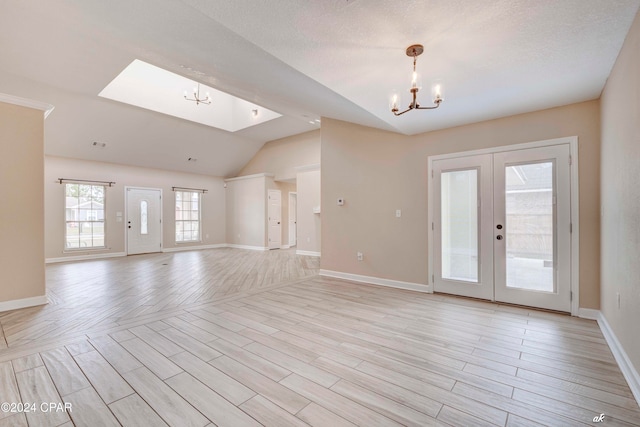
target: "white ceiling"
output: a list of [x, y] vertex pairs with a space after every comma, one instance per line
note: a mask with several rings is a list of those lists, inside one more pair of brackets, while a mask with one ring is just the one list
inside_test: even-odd
[[[284, 0], [259, 2], [254, 0], [3, 0], [0, 13], [0, 92], [50, 103], [57, 107], [46, 121], [45, 148], [47, 154], [225, 176], [235, 175], [264, 142], [318, 128], [308, 122], [323, 116], [407, 134], [413, 134], [598, 98], [640, 4], [640, 0], [420, 0]], [[136, 58], [275, 111], [283, 116], [237, 132], [227, 132], [97, 97], [101, 90]], [[445, 100], [439, 110], [411, 112], [396, 118], [388, 109], [390, 94], [408, 90], [412, 60], [405, 55], [405, 47], [416, 42], [425, 45], [425, 52], [417, 61], [425, 89], [418, 94], [422, 106], [430, 103], [429, 85], [442, 83]], [[108, 144], [103, 150], [92, 147], [93, 140]], [[186, 160], [190, 157], [198, 158], [197, 164]]]

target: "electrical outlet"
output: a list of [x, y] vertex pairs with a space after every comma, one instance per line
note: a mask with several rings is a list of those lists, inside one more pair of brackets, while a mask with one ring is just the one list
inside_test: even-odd
[[401, 216], [401, 210], [399, 209], [398, 208], [395, 212], [395, 216], [396, 218], [400, 218]]
[[363, 261], [363, 253], [361, 252], [357, 252], [357, 260], [359, 261]]

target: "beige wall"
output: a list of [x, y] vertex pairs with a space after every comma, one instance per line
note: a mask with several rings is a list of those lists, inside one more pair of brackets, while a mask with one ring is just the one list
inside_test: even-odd
[[[222, 178], [146, 168], [135, 167], [99, 162], [47, 156], [45, 160], [45, 228], [46, 258], [56, 258], [105, 253], [125, 253], [125, 224], [126, 220], [124, 186], [134, 186], [162, 189], [163, 201], [163, 248], [167, 249], [179, 247], [200, 246], [225, 243], [225, 198]], [[82, 251], [64, 251], [64, 244], [64, 185], [59, 184], [57, 178], [109, 181], [117, 182], [113, 187], [108, 187], [106, 193], [106, 250]], [[175, 200], [172, 186], [206, 189], [209, 191], [202, 198], [202, 243], [175, 244]], [[122, 222], [116, 222], [116, 212], [122, 212]]]
[[[255, 174], [270, 174], [274, 177], [265, 181], [268, 189], [280, 189], [282, 197], [282, 246], [289, 245], [289, 229], [288, 225], [289, 209], [289, 192], [298, 192], [298, 207], [302, 196], [303, 203], [307, 202], [319, 205], [320, 180], [307, 180], [301, 189], [299, 183], [296, 183], [297, 175], [296, 168], [304, 166], [320, 164], [320, 130], [308, 132], [272, 141], [266, 143], [241, 171], [239, 176], [249, 176]], [[320, 252], [319, 219], [317, 215], [302, 218], [302, 232], [305, 236], [304, 243], [301, 239], [300, 218], [298, 216], [298, 242], [297, 249], [315, 252]], [[229, 223], [230, 228], [248, 228], [248, 224], [241, 226], [242, 222], [252, 220], [253, 215], [245, 213], [241, 219], [236, 219], [233, 223]], [[237, 234], [233, 229], [229, 229], [227, 235], [230, 238], [238, 239]], [[240, 205], [237, 205], [234, 212], [239, 213]], [[316, 182], [316, 187], [309, 186], [310, 182]], [[308, 249], [300, 249], [301, 244]]]
[[320, 131], [317, 130], [268, 142], [264, 145], [241, 171], [238, 176], [250, 175], [260, 173], [267, 173], [274, 174], [275, 181], [286, 180], [293, 180], [296, 176], [295, 167], [320, 163]]
[[[634, 366], [636, 371], [640, 373], [640, 342], [638, 328], [640, 324], [640, 119], [640, 15], [638, 13], [608, 80], [601, 98], [602, 121], [601, 174], [601, 195], [604, 214], [601, 220], [602, 245], [601, 250], [601, 310]], [[617, 304], [617, 293], [620, 293], [620, 309]]]
[[262, 174], [258, 176], [251, 176], [238, 179], [226, 180], [226, 215], [227, 219], [226, 236], [227, 243], [236, 245], [266, 248], [266, 213], [267, 181], [268, 177]]
[[306, 252], [321, 253], [321, 216], [323, 212], [314, 214], [313, 209], [321, 206], [321, 176], [319, 168], [318, 170], [306, 171], [297, 173], [297, 190], [298, 195], [297, 204], [297, 227], [298, 241], [297, 250]]
[[[577, 135], [579, 139], [580, 196], [580, 307], [599, 309], [599, 190], [600, 116], [598, 100], [412, 136], [406, 136], [329, 119], [322, 120], [322, 269], [422, 284], [428, 284], [427, 258], [427, 156], [522, 143]], [[334, 202], [339, 197], [345, 197], [345, 205], [341, 207]], [[364, 261], [357, 262], [356, 251], [364, 252]], [[395, 209], [402, 209], [402, 218], [395, 218]], [[424, 115], [428, 119], [429, 112], [412, 112]]]
[[2, 281], [0, 285], [0, 302], [45, 296], [44, 245], [44, 192], [43, 187], [44, 137], [44, 115], [42, 111], [0, 102], [0, 183], [0, 260], [0, 270], [2, 274]]

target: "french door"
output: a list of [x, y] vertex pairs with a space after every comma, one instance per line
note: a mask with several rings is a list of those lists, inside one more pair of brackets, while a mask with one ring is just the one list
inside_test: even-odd
[[438, 160], [433, 161], [434, 216], [434, 291], [561, 311], [571, 312], [571, 274], [570, 149], [568, 144], [524, 149]]

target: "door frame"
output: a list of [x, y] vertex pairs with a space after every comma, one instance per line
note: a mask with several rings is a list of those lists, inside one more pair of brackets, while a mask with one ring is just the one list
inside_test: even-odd
[[427, 157], [427, 193], [428, 211], [427, 215], [428, 243], [428, 270], [430, 275], [427, 279], [429, 294], [434, 292], [434, 256], [435, 250], [434, 243], [434, 184], [433, 161], [447, 159], [485, 154], [493, 154], [498, 152], [518, 150], [568, 144], [570, 149], [570, 184], [571, 252], [570, 276], [571, 280], [571, 316], [579, 316], [579, 197], [578, 136], [573, 136], [545, 140], [466, 151], [431, 156]]
[[128, 257], [128, 229], [127, 225], [128, 217], [128, 189], [151, 190], [156, 191], [160, 191], [160, 224], [161, 222], [160, 231], [160, 241], [161, 245], [160, 249], [160, 253], [164, 252], [164, 241], [163, 230], [164, 226], [163, 215], [163, 205], [164, 201], [162, 188], [158, 188], [135, 186], [124, 186], [124, 219], [123, 223], [124, 233], [124, 245], [125, 253]]

